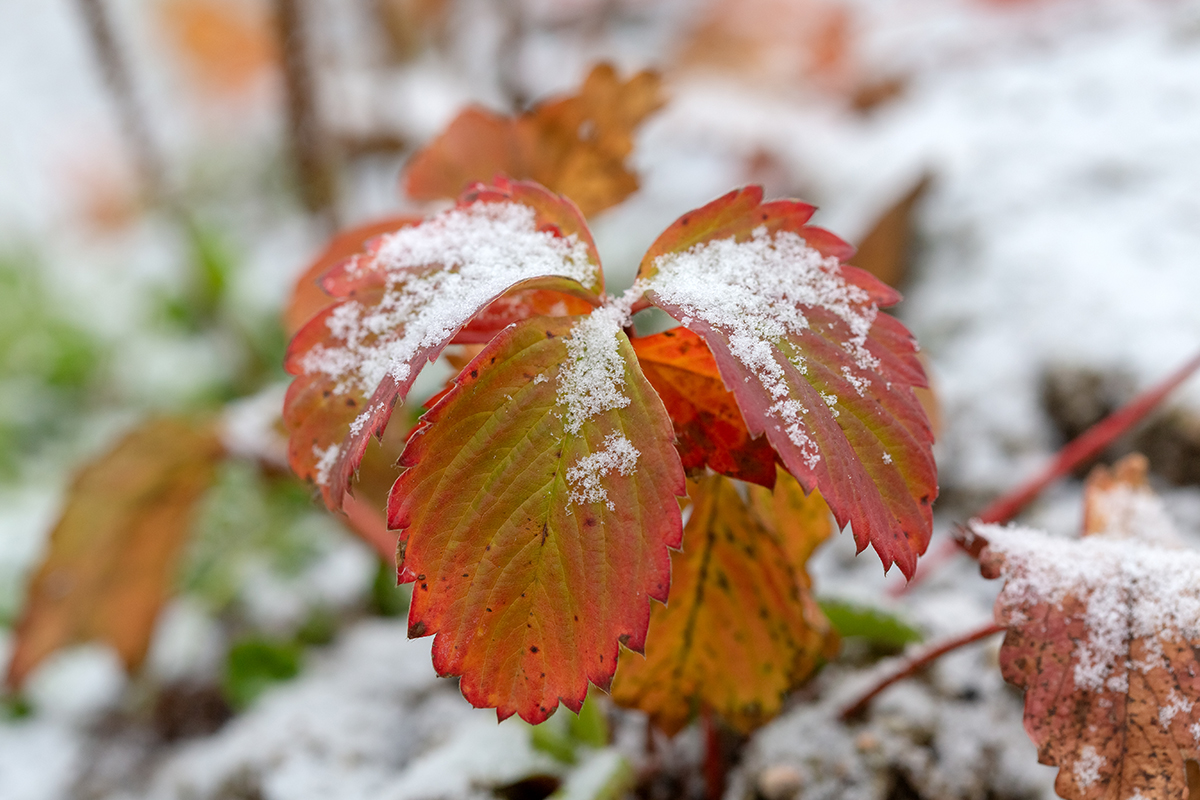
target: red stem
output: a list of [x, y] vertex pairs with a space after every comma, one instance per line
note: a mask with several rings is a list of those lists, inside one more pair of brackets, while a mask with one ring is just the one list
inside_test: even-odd
[[911, 676], [945, 654], [959, 648], [1006, 630], [1005, 626], [990, 623], [984, 626], [940, 643], [920, 650], [904, 661], [900, 668], [878, 682], [854, 702], [844, 708], [839, 717], [844, 721], [848, 721], [861, 715], [876, 696], [895, 683]]
[[398, 537], [396, 533], [388, 530], [385, 517], [369, 504], [351, 494], [346, 494], [342, 508], [346, 515], [346, 521], [353, 532], [369, 545], [388, 563], [395, 564]]
[[705, 779], [707, 800], [721, 800], [725, 786], [725, 767], [722, 748], [719, 724], [710, 710], [705, 709], [702, 714], [702, 722], [705, 741], [704, 763], [703, 770]]
[[[1165, 380], [1140, 395], [1126, 405], [1089, 428], [1061, 449], [1050, 464], [1037, 475], [1014, 490], [999, 498], [977, 515], [976, 519], [984, 523], [1004, 523], [1015, 517], [1049, 485], [1099, 454], [1161, 403], [1166, 396], [1191, 376], [1200, 366], [1199, 354]], [[960, 550], [958, 542], [952, 539], [944, 542], [938, 549], [922, 560], [915, 575], [906, 583], [888, 591], [891, 596], [898, 596], [913, 588]]]

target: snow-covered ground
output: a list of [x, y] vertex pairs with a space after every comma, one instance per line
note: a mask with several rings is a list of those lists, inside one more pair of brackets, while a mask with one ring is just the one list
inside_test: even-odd
[[[571, 26], [601, 2], [523, 2], [517, 28], [499, 2], [457, 2], [445, 51], [381, 71], [359, 14], [325, 0], [320, 40], [329, 63], [329, 111], [349, 127], [385, 123], [414, 143], [428, 139], [468, 100], [502, 105], [515, 86], [529, 97], [572, 87], [596, 58], [667, 69], [670, 103], [644, 126], [633, 158], [643, 189], [593, 222], [612, 289], [629, 284], [643, 249], [677, 215], [752, 179], [820, 205], [815, 221], [854, 241], [924, 174], [932, 181], [914, 213], [915, 251], [900, 314], [928, 355], [944, 422], [936, 453], [945, 502], [938, 510], [934, 547], [951, 524], [1047, 462], [1058, 436], [1041, 400], [1043, 376], [1057, 367], [1090, 368], [1146, 388], [1200, 350], [1200, 8], [1195, 0], [850, 0], [852, 72], [871, 79], [903, 78], [901, 94], [868, 112], [853, 111], [838, 92], [778, 81], [678, 67], [673, 60], [696, 9], [682, 0], [614, 3], [603, 25]], [[452, 683], [433, 678], [426, 641], [408, 642], [403, 622], [369, 618], [347, 624], [332, 645], [313, 651], [300, 678], [279, 686], [211, 737], [150, 746], [133, 736], [105, 746], [103, 720], [137, 705], [140, 682], [126, 682], [105, 650], [84, 648], [50, 662], [32, 682], [33, 716], [0, 722], [0, 800], [55, 800], [83, 787], [105, 798], [418, 798], [490, 796], [491, 788], [537, 773], [568, 777], [563, 790], [579, 792], [644, 762], [638, 716], [617, 719], [617, 747], [588, 753], [573, 768], [532, 747], [528, 727], [469, 708]], [[235, 346], [219, 333], [179, 334], [147, 322], [161, 295], [184, 285], [182, 236], [169, 221], [148, 215], [106, 234], [87, 230], [78, 211], [83, 178], [123, 186], [122, 139], [72, 3], [14, 0], [0, 6], [0, 251], [33, 244], [62, 311], [109, 345], [113, 404], [90, 411], [88, 431], [49, 443], [33, 464], [0, 490], [0, 610], [10, 613], [48, 529], [71, 466], [100, 449], [144, 409], [179, 407], [236, 372]], [[836, 663], [818, 678], [819, 701], [797, 704], [751, 739], [729, 796], [885, 798], [902, 782], [922, 797], [1051, 797], [1053, 777], [1022, 732], [1020, 698], [999, 679], [993, 640], [942, 660], [928, 675], [885, 692], [869, 720], [851, 728], [831, 722], [841, 703], [870, 681], [871, 669]], [[223, 111], [194, 98], [152, 37], [145, 4], [112, 3], [129, 32], [147, 107], [176, 181], [208, 168], [240, 188], [225, 222], [243, 258], [231, 292], [246, 320], [276, 308], [324, 233], [275, 189], [268, 165], [281, 158], [278, 86], [269, 78]], [[915, 591], [895, 599], [872, 553], [856, 557], [845, 532], [813, 560], [817, 592], [893, 609], [936, 639], [987, 621], [997, 589], [964, 560], [951, 563]], [[185, 675], [190, 662], [211, 679], [222, 634], [205, 606], [181, 604], [165, 615], [150, 663], [165, 679]], [[322, 582], [320, 603], [350, 608], [368, 592], [370, 560], [323, 529], [302, 580]], [[317, 599], [262, 564], [242, 571], [246, 604], [266, 618], [298, 618]], [[356, 164], [347, 179], [346, 222], [394, 208], [394, 158]], [[1060, 532], [1073, 532], [1081, 514], [1077, 484], [1052, 490], [1026, 519]], [[1200, 544], [1200, 489], [1160, 487], [1189, 541]], [[1171, 401], [1200, 415], [1200, 379], [1194, 379]], [[695, 758], [693, 730], [659, 758]], [[117, 780], [95, 779], [97, 761], [116, 763]], [[9, 634], [0, 628], [0, 656], [7, 654]], [[82, 168], [94, 161], [112, 174]]]

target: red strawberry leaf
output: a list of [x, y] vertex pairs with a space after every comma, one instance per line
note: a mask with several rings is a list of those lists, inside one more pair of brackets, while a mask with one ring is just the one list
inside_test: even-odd
[[840, 263], [853, 249], [824, 230], [806, 225], [814, 208], [792, 200], [763, 203], [760, 187], [751, 187], [729, 194], [679, 219], [650, 247], [638, 274], [647, 299], [705, 338], [725, 382], [736, 397], [752, 436], [765, 434], [787, 468], [807, 490], [820, 489], [841, 527], [852, 522], [859, 550], [873, 545], [887, 570], [893, 562], [910, 578], [931, 532], [931, 505], [937, 493], [930, 424], [912, 389], [927, 385], [912, 338], [902, 324], [877, 310], [900, 299], [897, 293], [861, 269]]
[[[481, 330], [496, 330], [496, 313], [508, 320], [549, 308], [538, 290], [573, 296], [590, 305], [596, 305], [604, 284], [594, 244], [580, 215], [571, 203], [536, 185], [500, 179], [494, 186], [472, 189], [454, 208], [374, 241], [367, 252], [336, 265], [322, 280], [324, 288], [342, 301], [320, 312], [295, 335], [284, 366], [296, 377], [285, 400], [284, 420], [290, 432], [289, 457], [295, 473], [318, 484], [330, 509], [338, 509], [372, 434], [382, 434], [396, 402], [404, 398], [424, 363], [433, 360], [481, 312], [486, 312]], [[493, 303], [514, 291], [522, 294], [502, 312], [493, 312]], [[464, 338], [479, 341], [479, 329]], [[578, 307], [562, 302], [562, 311]]]
[[407, 469], [396, 482], [389, 501], [389, 525], [401, 529], [400, 581], [415, 583], [409, 619], [410, 636], [436, 634], [432, 656], [439, 675], [461, 675], [462, 694], [476, 707], [495, 707], [501, 719], [516, 713], [533, 724], [545, 720], [561, 702], [576, 712], [585, 699], [588, 681], [606, 689], [613, 677], [620, 644], [642, 651], [653, 599], [666, 601], [670, 578], [669, 547], [678, 547], [683, 529], [675, 496], [684, 494], [684, 475], [674, 447], [670, 421], [613, 315], [603, 309], [587, 317], [530, 319], [503, 331], [461, 373], [450, 392], [427, 413], [400, 460]]
[[726, 389], [712, 355], [701, 337], [685, 328], [675, 328], [656, 335], [632, 339], [632, 343], [644, 373], [666, 405], [674, 425], [681, 460], [689, 475], [702, 475], [706, 466], [723, 475], [759, 484], [770, 488], [774, 485], [776, 474], [774, 451], [765, 437], [752, 438], [733, 395]]
[[996, 622], [1009, 628], [999, 654], [1004, 679], [1025, 690], [1025, 728], [1038, 748], [1040, 762], [1059, 767], [1055, 788], [1060, 797], [1085, 800], [1188, 796], [1186, 761], [1200, 759], [1200, 554], [1182, 547], [1160, 504], [1145, 486], [1144, 459], [1137, 461], [1117, 465], [1115, 477], [1102, 470], [1089, 479], [1085, 536], [1079, 539], [1056, 537], [1026, 528], [976, 524], [966, 536], [979, 553], [984, 576], [1007, 579], [996, 603]]

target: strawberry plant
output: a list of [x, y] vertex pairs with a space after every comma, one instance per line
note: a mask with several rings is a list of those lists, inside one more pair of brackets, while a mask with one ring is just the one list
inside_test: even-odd
[[[590, 683], [609, 688], [621, 648], [644, 650], [652, 600], [666, 603], [671, 579], [669, 551], [681, 546], [685, 466], [776, 486], [775, 460], [808, 492], [818, 491], [841, 526], [852, 523], [859, 550], [872, 545], [884, 564], [911, 575], [928, 543], [936, 484], [929, 423], [912, 390], [926, 383], [911, 337], [900, 323], [879, 311], [899, 296], [863, 270], [843, 264], [853, 249], [827, 231], [806, 224], [815, 209], [795, 201], [764, 202], [757, 187], [736, 191], [681, 217], [649, 248], [632, 289], [617, 299], [605, 294], [602, 269], [588, 227], [573, 203], [533, 183], [501, 179], [468, 189], [452, 209], [374, 239], [365, 251], [326, 272], [321, 285], [340, 301], [320, 312], [295, 335], [285, 365], [295, 377], [284, 405], [293, 470], [318, 485], [329, 508], [341, 508], [372, 433], [380, 436], [424, 364], [454, 342], [486, 345], [432, 404], [408, 439], [388, 502], [388, 525], [400, 531], [398, 578], [415, 586], [409, 622], [412, 636], [435, 634], [433, 665], [442, 675], [462, 675], [461, 689], [471, 703], [540, 723], [561, 703], [578, 711]], [[711, 483], [693, 518], [732, 516], [738, 536], [747, 530], [738, 490]], [[630, 337], [632, 313], [653, 306], [669, 312], [682, 326], [655, 337]], [[798, 600], [797, 576], [783, 567], [775, 582], [784, 599]], [[801, 613], [775, 598], [763, 607], [766, 615]], [[784, 616], [774, 623], [793, 632], [797, 622]]]

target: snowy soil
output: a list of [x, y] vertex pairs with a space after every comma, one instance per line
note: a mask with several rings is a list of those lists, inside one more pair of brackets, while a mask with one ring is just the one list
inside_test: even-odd
[[[937, 448], [943, 494], [932, 549], [984, 500], [1020, 481], [1047, 461], [1058, 441], [1039, 397], [1044, 372], [1062, 363], [1126, 376], [1143, 389], [1200, 350], [1200, 194], [1200, 3], [1143, 0], [1005, 5], [1003, 9], [957, 0], [857, 1], [864, 64], [908, 81], [901, 97], [863, 116], [797, 92], [674, 73], [671, 104], [643, 130], [635, 155], [643, 189], [593, 224], [611, 290], [628, 285], [645, 246], [679, 214], [752, 179], [822, 205], [814, 221], [856, 241], [878, 214], [924, 173], [933, 181], [915, 216], [917, 243], [906, 299], [898, 310], [929, 356], [945, 424]], [[572, 769], [531, 747], [528, 727], [466, 706], [453, 682], [433, 677], [427, 640], [408, 642], [402, 622], [356, 622], [308, 660], [303, 676], [272, 691], [213, 736], [171, 744], [105, 735], [101, 720], [132, 691], [105, 651], [85, 648], [48, 664], [31, 689], [38, 711], [32, 718], [0, 722], [0, 800], [56, 800], [88, 787], [89, 797], [182, 800], [487, 797], [492, 788], [540, 771], [589, 781], [588, 769], [610, 775], [617, 755], [645, 767], [640, 716], [617, 718], [617, 744]], [[1021, 699], [998, 677], [995, 639], [944, 658], [925, 674], [884, 692], [865, 719], [847, 727], [832, 722], [841, 706], [890, 665], [833, 664], [783, 715], [751, 738], [727, 796], [768, 798], [1052, 797], [1053, 769], [1041, 766], [1021, 726]], [[92, 81], [74, 18], [59, 4], [0, 5], [0, 80], [0, 99], [16, 110], [0, 144], [2, 233], [46, 235], [66, 211], [42, 165], [79, 146], [67, 131], [94, 128], [118, 142], [104, 99]], [[149, 220], [100, 246], [73, 235], [51, 237], [49, 271], [68, 305], [121, 345], [116, 371], [141, 408], [179, 397], [230, 369], [221, 340], [175, 338], [137, 328], [141, 303], [177, 278], [163, 272], [181, 244]], [[812, 564], [817, 593], [890, 608], [937, 640], [987, 622], [997, 590], [964, 559], [952, 562], [911, 593], [889, 600], [898, 578], [884, 576], [871, 552], [857, 557], [845, 531]], [[371, 87], [354, 64], [337, 78], [345, 107], [386, 88], [397, 107], [420, 109], [403, 120], [414, 142], [434, 134], [460, 102], [503, 98], [489, 61], [503, 44], [497, 13], [475, 1], [478, 17], [462, 27], [463, 50], [452, 64], [425, 60]], [[515, 76], [532, 96], [571, 85], [593, 57], [614, 56], [626, 69], [655, 62], [686, 7], [663, 2], [660, 13], [631, 14], [624, 29], [582, 35], [533, 33], [515, 61]], [[52, 519], [63, 478], [6, 490], [0, 509], [0, 609], [10, 610]], [[319, 238], [298, 215], [270, 217], [235, 291], [245, 305], [278, 302]], [[173, 607], [154, 647], [164, 675], [212, 658], [213, 619]], [[1078, 530], [1082, 510], [1077, 483], [1050, 491], [1024, 520], [1061, 534]], [[353, 181], [348, 216], [363, 217], [395, 207], [391, 174]], [[1171, 513], [1191, 545], [1200, 545], [1200, 489], [1162, 487]], [[149, 88], [149, 103], [176, 122], [161, 131], [171, 153], [195, 146], [172, 107], [171, 85], [160, 75]], [[657, 754], [661, 762], [694, 766], [700, 750], [692, 729]], [[256, 584], [263, 615], [295, 601], [265, 574]], [[1200, 380], [1192, 380], [1172, 402], [1200, 414]], [[329, 578], [362, 595], [363, 564]], [[50, 72], [22, 68], [41, 47], [53, 53]], [[275, 135], [271, 120], [252, 118], [255, 142]], [[125, 423], [111, 420], [96, 439], [108, 438]], [[90, 441], [75, 449], [93, 453], [104, 441]]]

